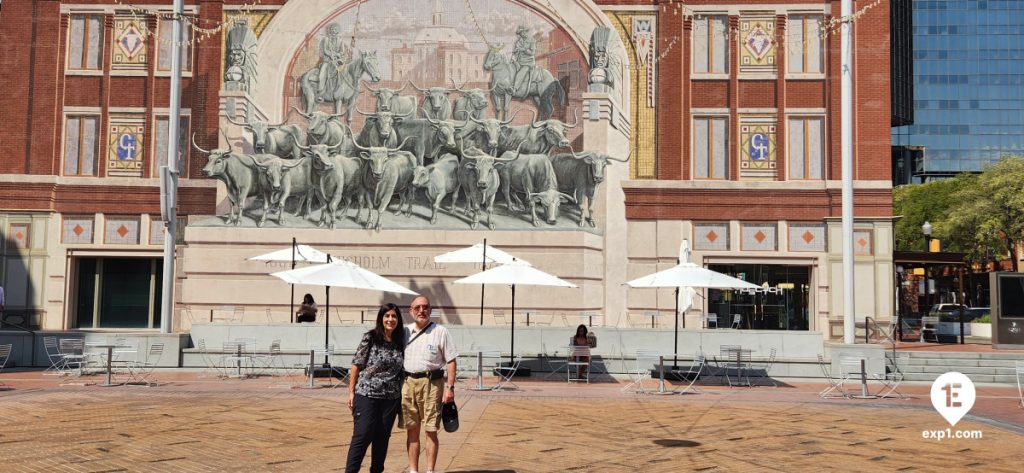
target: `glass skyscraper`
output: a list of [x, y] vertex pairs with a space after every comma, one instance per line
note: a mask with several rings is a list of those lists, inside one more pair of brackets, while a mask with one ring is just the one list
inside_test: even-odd
[[1024, 34], [1024, 0], [912, 0], [913, 60], [913, 125], [893, 127], [894, 180], [898, 184], [917, 183], [966, 171], [977, 172], [1006, 155], [1024, 155]]

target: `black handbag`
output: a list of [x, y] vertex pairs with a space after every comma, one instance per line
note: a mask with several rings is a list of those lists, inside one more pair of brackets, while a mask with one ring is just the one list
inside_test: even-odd
[[452, 403], [443, 403], [441, 407], [441, 418], [444, 430], [449, 433], [456, 432], [459, 427], [459, 423], [457, 407], [455, 403], [451, 402]]

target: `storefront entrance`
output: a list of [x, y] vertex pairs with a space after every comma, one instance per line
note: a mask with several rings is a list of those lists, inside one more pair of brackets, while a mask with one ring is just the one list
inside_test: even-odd
[[762, 287], [756, 290], [727, 291], [721, 290], [708, 290], [708, 312], [718, 314], [719, 326], [726, 327], [733, 326], [738, 314], [738, 328], [745, 329], [784, 330], [809, 330], [810, 296], [810, 268], [806, 266], [728, 264], [730, 265], [708, 265], [709, 269], [753, 283]]
[[82, 257], [73, 259], [72, 269], [75, 279], [71, 319], [73, 328], [158, 328], [160, 324], [160, 306], [162, 271], [162, 260], [152, 258], [128, 258]]

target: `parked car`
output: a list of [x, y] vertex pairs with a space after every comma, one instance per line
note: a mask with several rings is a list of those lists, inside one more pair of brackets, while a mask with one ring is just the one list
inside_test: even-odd
[[965, 315], [965, 322], [972, 322], [983, 316], [991, 314], [990, 307], [969, 307]]
[[[960, 312], [962, 308], [966, 311], [967, 308], [960, 304], [940, 303], [942, 304], [933, 305], [929, 312], [929, 316], [938, 317], [940, 322], [955, 322], [959, 321]], [[966, 312], [965, 313], [965, 322], [967, 322]]]

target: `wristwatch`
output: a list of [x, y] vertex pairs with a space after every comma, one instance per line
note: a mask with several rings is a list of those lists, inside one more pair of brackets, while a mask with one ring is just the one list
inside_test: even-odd
[[455, 386], [454, 384], [448, 385], [446, 383], [445, 387], [454, 391]]

